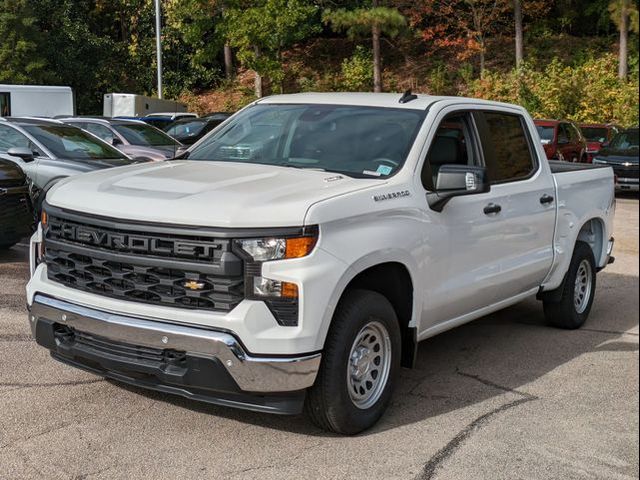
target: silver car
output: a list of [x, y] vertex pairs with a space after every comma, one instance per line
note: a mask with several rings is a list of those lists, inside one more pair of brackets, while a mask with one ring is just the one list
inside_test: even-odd
[[78, 174], [112, 167], [128, 165], [137, 162], [112, 146], [79, 128], [54, 120], [19, 118], [0, 118], [0, 158], [11, 161], [19, 166], [29, 179], [29, 187], [35, 209], [39, 211], [48, 190], [61, 179]]
[[133, 158], [144, 158], [159, 161], [173, 158], [182, 144], [157, 128], [138, 120], [119, 119], [91, 117], [71, 117], [58, 119], [67, 124], [76, 126], [85, 130], [117, 148]]

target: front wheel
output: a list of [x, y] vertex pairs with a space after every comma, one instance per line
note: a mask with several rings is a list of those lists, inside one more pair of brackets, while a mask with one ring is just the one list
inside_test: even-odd
[[353, 290], [346, 293], [337, 308], [325, 345], [321, 367], [314, 386], [310, 389], [305, 406], [306, 410], [312, 421], [322, 429], [342, 434], [356, 434], [374, 425], [387, 408], [399, 373], [401, 341], [398, 320], [392, 305], [383, 295], [367, 290]]
[[545, 300], [543, 304], [545, 316], [550, 324], [560, 328], [569, 329], [580, 328], [586, 320], [590, 312], [594, 299], [596, 287], [596, 269], [594, 255], [588, 244], [578, 241], [576, 245], [574, 252], [564, 284], [561, 288], [560, 296], [553, 300]]

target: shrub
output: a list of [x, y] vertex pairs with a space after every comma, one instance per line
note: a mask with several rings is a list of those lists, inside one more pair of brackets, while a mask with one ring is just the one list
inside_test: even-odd
[[373, 63], [371, 51], [362, 46], [357, 46], [353, 54], [350, 58], [344, 59], [341, 66], [342, 78], [342, 88], [348, 91], [364, 91], [371, 90], [373, 85]]

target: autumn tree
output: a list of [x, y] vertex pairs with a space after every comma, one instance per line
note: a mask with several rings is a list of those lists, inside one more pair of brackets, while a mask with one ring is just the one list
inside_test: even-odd
[[326, 10], [323, 15], [324, 22], [332, 25], [333, 29], [339, 31], [346, 31], [350, 38], [356, 38], [369, 34], [372, 42], [373, 62], [373, 74], [374, 92], [382, 92], [383, 88], [382, 79], [382, 60], [380, 44], [382, 35], [394, 37], [406, 26], [406, 21], [403, 15], [395, 8], [380, 6], [378, 0], [372, 0], [369, 7], [349, 9]]
[[509, 0], [419, 0], [414, 3], [412, 18], [412, 24], [419, 30], [423, 40], [439, 48], [452, 48], [457, 50], [458, 58], [462, 60], [474, 54], [478, 55], [481, 78], [485, 70], [487, 48], [486, 43], [487, 37], [493, 33], [506, 22], [505, 18], [511, 7]]

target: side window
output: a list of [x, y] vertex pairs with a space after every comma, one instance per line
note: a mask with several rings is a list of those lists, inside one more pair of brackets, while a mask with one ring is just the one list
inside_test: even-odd
[[492, 183], [498, 183], [518, 180], [528, 177], [536, 168], [536, 163], [532, 154], [530, 141], [526, 132], [523, 118], [519, 115], [494, 112], [484, 112], [477, 117], [483, 119], [478, 122], [481, 135], [483, 151], [489, 177]]
[[0, 125], [0, 153], [6, 153], [9, 148], [16, 147], [30, 148], [31, 144], [30, 140], [24, 135], [18, 131], [12, 128], [5, 125]]
[[11, 115], [10, 93], [6, 92], [0, 92], [0, 117], [7, 117]]
[[564, 144], [568, 143], [570, 138], [568, 129], [566, 124], [559, 124], [558, 129], [558, 144]]
[[111, 142], [114, 136], [110, 129], [102, 125], [90, 123], [85, 123], [86, 127], [81, 127], [89, 132], [95, 135], [99, 138], [108, 142]]
[[470, 118], [469, 114], [456, 112], [447, 116], [440, 124], [432, 141], [421, 174], [422, 184], [426, 190], [434, 191], [436, 180], [441, 165], [479, 165], [478, 157], [475, 153]]

